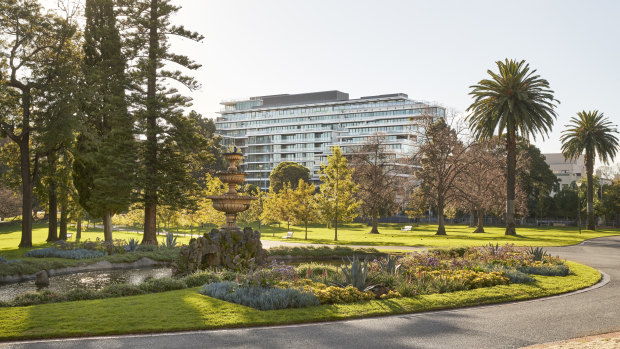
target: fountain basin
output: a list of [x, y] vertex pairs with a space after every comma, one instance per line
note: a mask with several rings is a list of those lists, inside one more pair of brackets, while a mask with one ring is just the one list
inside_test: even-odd
[[252, 201], [257, 199], [256, 197], [248, 196], [228, 195], [219, 195], [209, 196], [205, 197], [212, 200], [213, 206], [216, 210], [224, 212], [228, 214], [235, 214], [247, 210], [250, 206]]
[[218, 175], [223, 183], [234, 184], [239, 185], [237, 184], [242, 184], [245, 180], [245, 173], [241, 172], [219, 172]]

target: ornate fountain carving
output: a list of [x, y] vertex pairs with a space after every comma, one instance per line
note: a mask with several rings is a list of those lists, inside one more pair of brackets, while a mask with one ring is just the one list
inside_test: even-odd
[[227, 170], [219, 172], [218, 176], [221, 180], [228, 185], [228, 192], [223, 195], [208, 196], [207, 198], [212, 200], [214, 208], [219, 211], [224, 212], [226, 217], [226, 222], [220, 229], [225, 232], [238, 232], [242, 230], [236, 225], [236, 217], [238, 213], [249, 209], [251, 202], [257, 197], [239, 195], [236, 190], [236, 186], [242, 184], [245, 180], [245, 173], [240, 171], [237, 166], [239, 162], [243, 159], [243, 155], [235, 151], [236, 152], [226, 153], [222, 155], [230, 164]]

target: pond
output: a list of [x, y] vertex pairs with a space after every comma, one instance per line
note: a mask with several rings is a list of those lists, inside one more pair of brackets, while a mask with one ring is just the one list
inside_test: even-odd
[[58, 292], [65, 292], [77, 288], [86, 288], [98, 290], [110, 284], [119, 283], [139, 284], [148, 278], [158, 278], [169, 277], [173, 274], [171, 268], [165, 267], [147, 268], [85, 272], [72, 274], [53, 276], [49, 278], [49, 286], [41, 288], [36, 286], [34, 280], [16, 283], [6, 284], [0, 284], [0, 301], [9, 301], [22, 294], [39, 290], [46, 289]]

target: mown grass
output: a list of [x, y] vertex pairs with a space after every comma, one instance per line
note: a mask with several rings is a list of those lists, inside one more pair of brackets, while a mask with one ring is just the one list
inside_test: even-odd
[[534, 284], [514, 284], [464, 291], [385, 300], [377, 300], [353, 304], [338, 304], [296, 309], [261, 311], [211, 298], [198, 293], [196, 288], [137, 296], [50, 304], [0, 309], [0, 340], [16, 339], [66, 337], [206, 329], [300, 323], [418, 312], [521, 300], [542, 297], [577, 290], [594, 284], [600, 280], [600, 273], [589, 267], [575, 263], [567, 262], [575, 274], [564, 277], [553, 277], [537, 276]]
[[604, 229], [595, 231], [583, 230], [581, 235], [576, 227], [533, 227], [527, 226], [517, 227], [517, 236], [505, 236], [505, 228], [495, 226], [485, 227], [485, 233], [473, 234], [474, 229], [464, 225], [446, 225], [447, 236], [435, 236], [437, 226], [424, 224], [414, 227], [410, 232], [400, 232], [402, 227], [409, 224], [381, 224], [379, 228], [380, 234], [368, 234], [371, 228], [364, 224], [348, 224], [338, 227], [338, 241], [334, 241], [334, 229], [328, 229], [323, 225], [316, 224], [308, 228], [308, 240], [304, 240], [304, 227], [291, 226], [290, 230], [294, 232], [293, 238], [283, 240], [282, 235], [286, 234], [286, 225], [272, 228], [263, 228], [262, 239], [280, 241], [322, 244], [331, 244], [373, 246], [451, 247], [486, 245], [491, 242], [500, 244], [511, 243], [521, 246], [560, 246], [573, 245], [593, 238], [620, 234], [620, 229]]
[[[44, 269], [46, 270], [74, 266], [85, 263], [90, 264], [104, 260], [114, 263], [131, 263], [145, 257], [158, 261], [172, 262], [178, 258], [178, 251], [171, 249], [158, 249], [152, 252], [137, 252], [113, 255], [97, 258], [82, 260], [77, 260], [61, 258], [43, 258], [25, 257], [24, 255], [28, 250], [52, 246], [55, 244], [45, 242], [47, 235], [47, 226], [43, 224], [36, 224], [33, 230], [33, 248], [17, 248], [21, 238], [21, 229], [19, 224], [0, 224], [0, 256], [9, 259], [19, 259], [21, 263], [0, 264], [0, 275], [33, 274]], [[82, 241], [89, 239], [93, 241], [98, 237], [101, 239], [104, 233], [99, 229], [91, 229], [82, 233]], [[140, 238], [135, 234], [123, 232], [114, 232], [114, 238], [129, 240], [131, 238]], [[75, 231], [71, 231], [74, 235], [70, 240], [75, 241]], [[189, 241], [189, 237], [185, 240]]]

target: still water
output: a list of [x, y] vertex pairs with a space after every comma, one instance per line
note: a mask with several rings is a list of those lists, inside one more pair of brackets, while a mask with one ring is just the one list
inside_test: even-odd
[[87, 272], [54, 276], [50, 277], [50, 282], [49, 286], [42, 288], [38, 288], [33, 280], [18, 283], [6, 284], [0, 284], [0, 300], [5, 301], [9, 301], [21, 294], [32, 292], [43, 289], [48, 289], [52, 291], [63, 292], [76, 288], [86, 288], [98, 290], [110, 284], [119, 283], [139, 284], [148, 278], [157, 278], [170, 277], [172, 274], [172, 269], [165, 267], [160, 268], [150, 268], [98, 271]]

